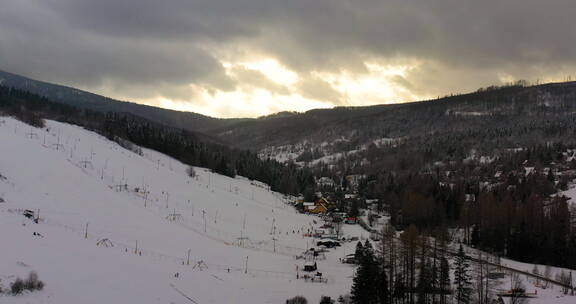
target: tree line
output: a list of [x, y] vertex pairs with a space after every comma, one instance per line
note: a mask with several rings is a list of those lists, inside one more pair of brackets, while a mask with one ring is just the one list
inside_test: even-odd
[[189, 165], [209, 168], [215, 172], [232, 177], [239, 175], [268, 184], [273, 191], [295, 195], [301, 193], [315, 181], [311, 173], [292, 164], [284, 164], [268, 159], [262, 160], [253, 152], [229, 147], [205, 135], [162, 125], [129, 113], [109, 112], [105, 113], [89, 110], [50, 101], [46, 98], [24, 91], [0, 86], [0, 111], [5, 115], [11, 115], [22, 121], [37, 127], [44, 127], [43, 119], [49, 119], [81, 126], [116, 141], [126, 140], [138, 145], [164, 153]]

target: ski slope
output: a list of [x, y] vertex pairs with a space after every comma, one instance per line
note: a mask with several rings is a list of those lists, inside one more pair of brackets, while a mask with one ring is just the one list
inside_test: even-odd
[[[310, 283], [297, 278], [296, 268], [304, 264], [294, 256], [313, 245], [314, 240], [302, 235], [320, 224], [319, 218], [297, 213], [289, 204], [289, 199], [270, 191], [266, 185], [239, 177], [231, 178], [215, 174], [201, 168], [195, 168], [196, 177], [189, 177], [183, 164], [162, 154], [144, 148], [140, 156], [103, 137], [79, 127], [48, 120], [44, 129], [36, 129], [11, 118], [0, 116], [0, 196], [4, 201], [0, 206], [0, 286], [6, 289], [16, 276], [24, 277], [32, 270], [47, 284], [44, 290], [17, 296], [0, 295], [0, 303], [52, 303], [65, 304], [88, 303], [280, 303], [296, 295], [304, 295], [313, 304], [324, 294], [336, 298], [349, 291], [354, 270], [351, 266], [339, 263], [338, 259], [353, 251], [355, 244], [350, 243], [326, 254], [326, 259], [318, 262], [319, 269], [327, 279], [327, 283]], [[39, 211], [39, 224], [34, 223], [21, 214], [24, 209]], [[344, 227], [344, 232], [356, 237], [363, 233], [356, 228]]]

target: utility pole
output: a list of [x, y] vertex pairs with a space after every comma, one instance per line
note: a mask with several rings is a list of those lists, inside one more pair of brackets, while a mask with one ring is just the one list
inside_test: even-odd
[[187, 256], [187, 263], [186, 261], [187, 265], [190, 265], [190, 257], [191, 249], [188, 249]]
[[214, 219], [214, 224], [218, 223], [217, 222], [218, 211], [217, 209]]
[[138, 252], [138, 240], [136, 240], [135, 252], [133, 253], [137, 254]]
[[574, 288], [572, 284], [572, 273], [570, 270], [570, 275], [569, 279], [570, 281], [571, 295], [574, 296]]
[[275, 227], [276, 229], [275, 222], [275, 218], [273, 218], [272, 227], [271, 226], [270, 234], [274, 235], [275, 233]]
[[241, 234], [240, 238], [237, 239], [239, 239], [239, 243], [240, 247], [244, 247], [244, 240], [247, 239], [243, 236], [243, 232], [241, 229]]
[[203, 215], [204, 227], [204, 231], [206, 234], [206, 220], [205, 216], [206, 212], [205, 210], [202, 210]]
[[248, 259], [248, 255], [246, 258], [245, 267], [245, 274], [247, 274]]
[[88, 227], [89, 223], [87, 222], [85, 226], [85, 239], [89, 238], [88, 237]]
[[31, 139], [36, 138], [38, 137], [36, 133], [32, 131], [34, 130], [32, 128], [31, 126], [30, 131], [29, 133], [26, 133], [26, 137], [29, 137]]

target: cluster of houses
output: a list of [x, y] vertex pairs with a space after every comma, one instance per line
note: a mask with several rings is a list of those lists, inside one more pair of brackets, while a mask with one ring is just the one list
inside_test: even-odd
[[336, 203], [334, 201], [324, 197], [321, 197], [313, 202], [305, 202], [301, 199], [297, 203], [301, 203], [303, 206], [303, 212], [308, 214], [312, 214], [316, 215], [323, 216], [331, 222], [343, 222], [347, 224], [357, 224], [359, 218], [355, 217], [351, 217], [347, 216], [345, 212], [340, 212], [337, 207]]
[[[300, 211], [304, 213], [316, 215], [323, 217], [326, 222], [335, 223], [358, 224], [362, 221], [356, 216], [351, 216], [346, 212], [348, 208], [353, 205], [353, 202], [360, 203], [361, 206], [366, 207], [370, 210], [377, 205], [378, 200], [365, 199], [359, 196], [358, 191], [358, 187], [362, 179], [366, 177], [365, 175], [349, 175], [344, 178], [346, 180], [336, 183], [331, 177], [321, 177], [316, 179], [316, 184], [317, 188], [323, 191], [315, 193], [316, 200], [312, 201], [305, 201], [302, 195], [294, 203]], [[341, 183], [347, 185], [341, 187], [345, 192], [341, 197], [334, 194], [334, 189], [339, 188]]]
[[[492, 158], [489, 162], [478, 162], [474, 167], [472, 162], [467, 162], [468, 178], [481, 181], [481, 187], [486, 188], [492, 188], [503, 183], [510, 177], [527, 177], [534, 174], [538, 174], [553, 177], [555, 182], [559, 182], [563, 180], [573, 180], [576, 176], [576, 150], [567, 150], [555, 161], [549, 163], [547, 167], [534, 164], [527, 160], [522, 163], [520, 167], [510, 170], [506, 170], [503, 165], [486, 166], [496, 159]], [[458, 162], [452, 162], [446, 163], [442, 162], [435, 162], [435, 168], [439, 171], [430, 170], [423, 173], [431, 175], [440, 175], [445, 183], [449, 185], [458, 180], [463, 175], [462, 168], [457, 168]]]

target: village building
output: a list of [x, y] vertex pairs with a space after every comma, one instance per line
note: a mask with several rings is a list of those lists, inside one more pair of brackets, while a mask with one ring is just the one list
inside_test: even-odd
[[333, 179], [328, 177], [322, 177], [317, 180], [317, 184], [320, 186], [334, 187], [335, 185], [335, 183]]
[[313, 202], [305, 202], [303, 203], [305, 212], [313, 214], [324, 214], [335, 208], [335, 204], [327, 200], [327, 199], [323, 197]]

